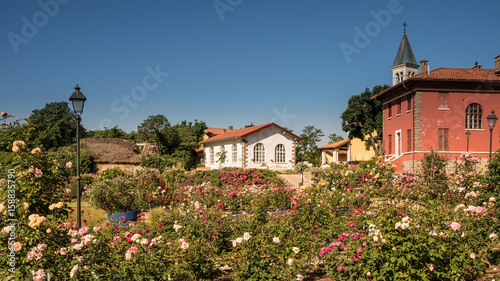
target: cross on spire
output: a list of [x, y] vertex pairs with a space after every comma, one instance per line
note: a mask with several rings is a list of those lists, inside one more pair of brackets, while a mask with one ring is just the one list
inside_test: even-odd
[[404, 29], [404, 33], [406, 33], [406, 26], [407, 26], [406, 22], [403, 23]]

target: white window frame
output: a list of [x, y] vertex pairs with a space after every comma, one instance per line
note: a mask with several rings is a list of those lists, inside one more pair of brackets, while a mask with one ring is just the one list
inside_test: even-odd
[[284, 145], [282, 144], [277, 144], [275, 148], [275, 162], [278, 163], [286, 163], [286, 150]]
[[214, 149], [215, 148], [211, 147], [209, 149], [209, 164], [214, 164]]
[[232, 161], [233, 163], [237, 162], [238, 157], [237, 157], [238, 155], [237, 150], [237, 146], [238, 145], [234, 144], [232, 146]]
[[253, 149], [254, 151], [254, 157], [253, 161], [262, 163], [265, 162], [265, 146], [261, 143], [256, 143]]

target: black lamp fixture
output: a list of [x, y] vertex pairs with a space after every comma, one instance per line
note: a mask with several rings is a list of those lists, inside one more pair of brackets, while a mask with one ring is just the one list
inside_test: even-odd
[[80, 116], [83, 112], [84, 105], [86, 98], [80, 90], [80, 88], [77, 84], [73, 93], [69, 99], [72, 103], [74, 112], [76, 115], [77, 125], [76, 129], [77, 159], [76, 184], [77, 182], [77, 228], [80, 229], [81, 227], [81, 204], [80, 175], [80, 126], [81, 118]]
[[492, 132], [498, 118], [495, 114], [495, 112], [493, 109], [490, 114], [486, 117], [488, 125], [490, 129], [490, 146], [489, 157], [489, 161], [491, 164], [492, 146]]
[[81, 89], [77, 84], [75, 88], [74, 87], [75, 90], [71, 96], [69, 100], [72, 102], [74, 112], [78, 115], [78, 116], [82, 114], [84, 106], [84, 104], [87, 98], [86, 98], [80, 90]]
[[471, 134], [472, 133], [468, 130], [465, 134], [466, 134], [467, 140], [467, 152], [469, 152], [469, 141]]

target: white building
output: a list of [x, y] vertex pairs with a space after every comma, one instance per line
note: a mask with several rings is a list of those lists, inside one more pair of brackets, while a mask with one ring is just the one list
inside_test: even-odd
[[[216, 169], [227, 167], [254, 168], [280, 170], [293, 169], [295, 165], [295, 149], [296, 141], [302, 140], [301, 138], [274, 123], [265, 124], [236, 130], [226, 130], [222, 133], [199, 142], [204, 145], [205, 161], [205, 167]], [[221, 156], [225, 154], [226, 158]]]

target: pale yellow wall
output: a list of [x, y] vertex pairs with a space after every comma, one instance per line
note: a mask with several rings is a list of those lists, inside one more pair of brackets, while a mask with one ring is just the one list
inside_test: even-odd
[[[371, 147], [370, 148], [369, 150], [366, 150], [365, 146], [365, 142], [357, 138], [353, 138], [352, 140], [351, 138], [351, 160], [354, 161], [359, 161], [368, 160], [375, 156], [375, 153]], [[375, 138], [376, 134], [374, 134]]]
[[331, 152], [327, 151], [326, 152], [326, 163], [329, 164], [333, 163], [333, 156]]

